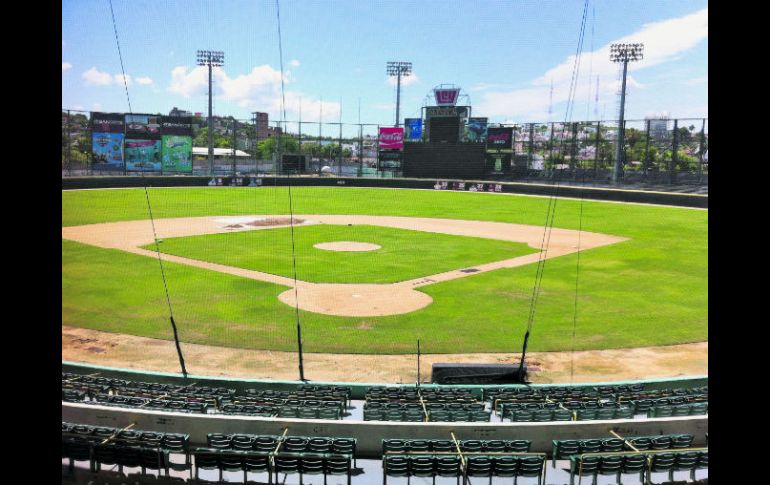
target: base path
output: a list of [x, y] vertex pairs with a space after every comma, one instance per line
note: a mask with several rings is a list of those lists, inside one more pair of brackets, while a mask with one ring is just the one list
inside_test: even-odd
[[[476, 237], [525, 243], [539, 252], [527, 255], [421, 277], [411, 280], [388, 284], [328, 284], [299, 281], [295, 284], [291, 278], [172, 255], [160, 254], [164, 260], [285, 286], [289, 288], [278, 296], [279, 300], [293, 307], [297, 305], [302, 310], [329, 315], [362, 317], [404, 314], [424, 308], [432, 302], [431, 297], [415, 289], [428, 285], [503, 268], [509, 268], [535, 263], [541, 258], [540, 248], [544, 237], [544, 228], [540, 226], [467, 220], [381, 216], [331, 215], [294, 215], [295, 225], [320, 224], [347, 225], [370, 225], [462, 236]], [[152, 225], [149, 220], [140, 220], [87, 225], [62, 228], [62, 238], [96, 246], [121, 250], [150, 257], [157, 257], [156, 252], [139, 247], [154, 243]], [[257, 215], [230, 217], [221, 216], [161, 219], [155, 220], [155, 230], [159, 239], [252, 230], [268, 230], [275, 227], [286, 227], [291, 220], [287, 215]], [[550, 228], [549, 243], [541, 255], [546, 259], [620, 242], [627, 238], [603, 234], [555, 228]]]
[[[530, 380], [535, 383], [569, 383], [648, 379], [708, 375], [708, 342], [655, 347], [568, 352], [529, 352], [527, 361]], [[178, 373], [180, 369], [173, 341], [111, 333], [62, 325], [62, 360], [67, 361], [141, 370]], [[261, 379], [298, 380], [297, 353], [241, 349], [182, 343], [188, 373], [203, 376], [222, 376]], [[413, 383], [417, 381], [415, 355], [373, 355], [304, 353], [305, 377], [315, 381], [382, 383]], [[431, 365], [437, 363], [518, 363], [519, 354], [477, 353], [473, 354], [426, 354], [421, 358], [423, 382], [429, 382]], [[574, 362], [574, 374], [570, 373]]]

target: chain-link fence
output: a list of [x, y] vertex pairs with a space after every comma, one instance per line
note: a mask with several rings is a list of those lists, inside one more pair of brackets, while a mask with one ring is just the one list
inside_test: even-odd
[[[287, 173], [312, 176], [389, 177], [400, 174], [379, 159], [378, 124], [293, 121], [281, 122], [258, 119], [256, 115], [250, 120], [221, 117], [213, 117], [213, 155], [208, 151], [208, 120], [204, 117], [193, 117], [192, 175], [257, 175]], [[489, 124], [513, 129], [511, 170], [493, 175], [496, 180], [553, 180], [602, 183], [611, 181], [616, 162], [616, 150], [619, 137], [618, 122], [609, 120], [554, 123]], [[622, 183], [679, 184], [708, 185], [708, 119], [704, 118], [626, 120], [623, 131], [623, 147], [619, 168], [619, 179]], [[135, 175], [94, 157], [91, 121], [92, 112], [62, 109], [62, 176], [103, 175]], [[289, 165], [279, 153], [296, 157]], [[155, 175], [164, 173], [143, 171]]]

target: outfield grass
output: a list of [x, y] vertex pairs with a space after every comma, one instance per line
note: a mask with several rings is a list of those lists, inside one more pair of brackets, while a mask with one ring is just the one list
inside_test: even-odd
[[[708, 211], [690, 209], [587, 201], [583, 202], [582, 230], [628, 237], [629, 241], [581, 252], [574, 348], [578, 350], [633, 347], [702, 341], [708, 339]], [[424, 352], [520, 352], [535, 276], [535, 264], [470, 276], [420, 288], [435, 299], [427, 308], [404, 315], [358, 318], [336, 317], [302, 312], [304, 348], [307, 352], [412, 353], [418, 337]], [[151, 258], [62, 241], [62, 324], [167, 339], [172, 338], [157, 262]], [[167, 263], [167, 278], [182, 341], [246, 348], [290, 350], [295, 348], [294, 310], [275, 297], [287, 288], [191, 267]], [[365, 214], [452, 218], [542, 225], [546, 218], [548, 198], [471, 193], [376, 189], [293, 187], [293, 211], [298, 214]], [[228, 188], [149, 189], [155, 218], [212, 215], [289, 214], [287, 188]], [[535, 351], [572, 349], [577, 254], [550, 259], [546, 264], [529, 349]], [[147, 207], [143, 189], [62, 192], [62, 225], [74, 225], [147, 218]], [[559, 199], [553, 226], [578, 230], [581, 201]], [[298, 269], [308, 256], [303, 250], [298, 253]]]
[[[368, 225], [339, 225], [318, 224], [294, 227], [294, 246], [297, 257], [297, 276], [299, 280], [320, 283], [364, 283], [375, 284], [399, 282], [448, 271], [521, 256], [537, 251], [523, 243], [433, 233]], [[169, 254], [293, 278], [292, 230], [288, 228], [269, 229], [164, 239], [159, 245], [161, 251]], [[340, 252], [315, 248], [314, 244], [338, 241], [352, 241], [378, 244], [382, 247], [374, 251]], [[146, 249], [155, 250], [155, 244], [149, 244]]]

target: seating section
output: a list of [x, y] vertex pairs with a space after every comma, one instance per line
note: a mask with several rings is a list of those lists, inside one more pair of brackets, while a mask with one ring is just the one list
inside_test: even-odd
[[564, 440], [554, 440], [552, 448], [552, 464], [555, 468], [555, 460], [569, 459], [573, 456], [586, 453], [634, 451], [634, 448], [639, 451], [676, 449], [691, 448], [694, 437], [688, 434], [675, 434], [667, 435], [632, 437], [626, 437], [624, 441], [618, 438]]
[[[703, 415], [708, 413], [708, 387], [659, 389], [646, 389], [644, 384], [609, 386], [547, 386], [463, 387], [373, 386], [366, 388], [362, 416], [365, 421], [439, 422], [488, 422], [492, 421], [527, 422], [615, 420]], [[352, 388], [340, 386], [303, 384], [282, 389], [247, 389], [239, 391], [222, 387], [144, 382], [93, 375], [82, 375], [62, 372], [62, 401], [188, 413], [239, 415], [268, 418], [340, 420], [358, 413], [352, 410]]]
[[318, 419], [339, 420], [344, 416], [351, 397], [351, 391], [349, 387], [303, 385], [291, 390], [247, 390], [241, 395], [233, 389], [193, 385], [185, 386], [170, 384], [142, 382], [95, 376], [71, 374], [62, 372], [62, 401], [78, 402], [121, 407], [137, 407], [169, 411], [208, 414], [235, 414], [262, 417], [285, 417], [305, 419]]
[[248, 481], [248, 472], [258, 473], [265, 472], [269, 474], [269, 482], [273, 484], [273, 475], [276, 483], [281, 483], [278, 475], [299, 475], [301, 484], [303, 475], [324, 475], [324, 484], [328, 475], [346, 475], [348, 484], [351, 484], [352, 460], [351, 455], [329, 453], [276, 452], [203, 448], [197, 448], [191, 453], [195, 467], [195, 479], [199, 480], [200, 470], [217, 470], [219, 474], [219, 480], [223, 481], [223, 472], [242, 472], [244, 477], [244, 484]]
[[399, 456], [387, 455], [383, 457], [383, 483], [387, 484], [387, 477], [420, 477], [425, 478], [448, 477], [460, 477], [466, 475], [470, 477], [489, 477], [491, 482], [492, 477], [536, 477], [539, 484], [544, 474], [545, 455], [494, 455], [488, 456], [474, 455], [465, 457], [465, 467], [462, 459], [458, 456], [421, 454], [419, 455]]
[[521, 453], [528, 453], [532, 442], [528, 440], [459, 440], [456, 445], [453, 440], [414, 440], [384, 439], [382, 442], [382, 451], [383, 455], [390, 453], [449, 453], [456, 452], [458, 444], [461, 451], [465, 453], [496, 453], [500, 452]]
[[274, 435], [264, 435], [234, 434], [230, 435], [220, 434], [207, 434], [207, 447], [217, 449], [229, 449], [247, 451], [280, 451], [306, 453], [325, 453], [344, 454], [355, 458], [356, 450], [356, 440], [351, 438], [317, 437], [295, 436], [282, 437]]
[[687, 404], [654, 406], [647, 411], [647, 416], [652, 418], [678, 416], [687, 416], [708, 414], [708, 402], [696, 402]]
[[[148, 470], [163, 470], [168, 474], [169, 469], [186, 470], [190, 468], [189, 453], [189, 435], [182, 434], [135, 430], [123, 430], [119, 428], [90, 426], [62, 422], [62, 458], [69, 459], [69, 468], [73, 469], [76, 461], [88, 461], [90, 470], [99, 471], [102, 465], [117, 465], [121, 471], [123, 467], [140, 467], [144, 473]], [[176, 459], [174, 455], [179, 455], [182, 460]]]
[[591, 476], [593, 484], [599, 475], [610, 475], [615, 477], [615, 482], [622, 482], [622, 475], [631, 474], [635, 475], [640, 483], [660, 483], [658, 478], [661, 473], [665, 473], [669, 482], [674, 481], [674, 472], [688, 471], [690, 481], [696, 480], [696, 471], [708, 468], [708, 450], [700, 450], [698, 451], [665, 451], [631, 452], [619, 454], [605, 455], [598, 454], [592, 455], [570, 455], [570, 485], [574, 485], [575, 477]]
[[62, 422], [62, 458], [68, 460], [70, 472], [74, 470], [75, 462], [82, 461], [87, 462], [89, 471], [100, 473], [104, 467], [118, 466], [118, 474], [123, 475], [123, 468], [139, 468], [146, 479], [156, 477], [147, 471], [164, 472], [168, 476], [169, 470], [188, 471], [198, 480], [200, 470], [218, 470], [220, 481], [224, 471], [242, 471], [246, 482], [249, 472], [267, 472], [271, 483], [274, 475], [278, 484], [278, 474], [301, 474], [346, 475], [350, 484], [352, 467], [355, 466], [356, 440], [351, 438], [314, 437], [235, 434], [231, 435], [217, 434], [207, 434], [207, 447], [190, 449], [189, 435], [84, 425]]

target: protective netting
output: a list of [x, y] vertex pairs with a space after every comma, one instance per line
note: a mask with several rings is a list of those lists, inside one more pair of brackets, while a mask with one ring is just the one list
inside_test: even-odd
[[[66, 359], [179, 373], [180, 369], [169, 319], [169, 302], [188, 373], [295, 379], [299, 376], [297, 323], [301, 326], [304, 374], [310, 380], [394, 381], [415, 382], [417, 341], [423, 354], [422, 377], [427, 379], [431, 362], [518, 362], [530, 310], [545, 225], [553, 226], [529, 350], [534, 352], [600, 349], [693, 341], [703, 335], [707, 305], [705, 217], [670, 209], [562, 199], [549, 219], [550, 198], [503, 194], [502, 180], [458, 182], [438, 179], [432, 189], [378, 188], [377, 179], [403, 175], [398, 157], [389, 158], [378, 151], [379, 125], [357, 121], [357, 100], [304, 99], [291, 95], [285, 101], [295, 119], [272, 121], [232, 117], [215, 107], [218, 152], [213, 159], [193, 151], [189, 170], [181, 178], [199, 186], [198, 174], [208, 186], [159, 188], [154, 176], [171, 174], [162, 170], [109, 170], [72, 139], [96, 140], [89, 114], [63, 110], [63, 174], [139, 175], [140, 187], [62, 192], [62, 320]], [[507, 175], [530, 176], [543, 183], [601, 180], [612, 168], [618, 123], [599, 121], [510, 124], [513, 139]], [[626, 172], [702, 170], [707, 148], [706, 120], [626, 123]], [[229, 52], [235, 41], [221, 33], [230, 13], [204, 6], [190, 16], [201, 45]], [[207, 139], [205, 116], [193, 116], [192, 146], [201, 147]], [[277, 46], [277, 30], [262, 29], [249, 42]], [[264, 59], [251, 52], [249, 65], [277, 64], [277, 51]], [[229, 79], [219, 70], [214, 77], [215, 97], [227, 94], [221, 86]], [[116, 28], [124, 26], [128, 6], [115, 4]], [[207, 95], [197, 90], [194, 111], [206, 112]], [[139, 43], [135, 30], [123, 28], [121, 43]], [[653, 320], [671, 331], [662, 336], [649, 324]], [[576, 300], [581, 308], [581, 320], [575, 321]], [[580, 292], [575, 296], [577, 269], [580, 273]], [[131, 72], [132, 58], [126, 58], [126, 72]], [[152, 22], [142, 32], [161, 28]], [[676, 289], [662, 296], [660, 288]]]

